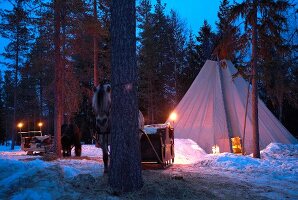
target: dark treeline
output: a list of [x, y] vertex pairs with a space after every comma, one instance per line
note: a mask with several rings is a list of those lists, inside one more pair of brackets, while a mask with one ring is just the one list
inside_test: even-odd
[[[242, 74], [249, 74], [252, 30], [251, 30], [249, 18], [240, 18], [246, 15], [239, 5], [225, 0], [221, 0], [216, 27], [216, 31], [212, 29], [210, 24], [205, 20], [199, 30], [187, 30], [187, 23], [182, 20], [174, 10], [166, 11], [166, 5], [160, 0], [153, 6], [149, 0], [139, 0], [137, 10], [138, 39], [137, 48], [139, 75], [139, 106], [145, 117], [146, 124], [164, 122], [170, 113], [186, 92], [207, 59], [230, 59], [240, 70]], [[12, 10], [1, 9], [0, 13], [1, 19], [0, 36], [9, 40], [3, 55], [5, 62], [1, 63], [9, 69], [0, 73], [0, 135], [6, 134], [9, 139], [15, 131], [17, 122], [22, 120], [26, 123], [25, 130], [36, 129], [35, 125], [40, 119], [45, 123], [44, 132], [54, 134], [54, 85], [55, 53], [54, 36], [55, 32], [54, 1], [30, 0], [32, 1], [11, 0]], [[63, 84], [59, 87], [62, 92], [64, 122], [68, 122], [74, 116], [82, 128], [86, 131], [85, 135], [90, 134], [88, 130], [92, 116], [91, 104], [92, 88], [94, 84], [94, 62], [97, 70], [96, 74], [97, 80], [110, 79], [110, 0], [60, 0], [59, 18], [61, 26], [60, 32], [63, 78]], [[298, 49], [297, 22], [294, 17], [298, 15], [297, 6], [291, 1], [280, 1], [272, 0], [263, 6], [258, 16], [258, 78], [258, 87], [260, 96], [271, 110], [285, 125], [294, 134], [298, 134], [297, 119], [298, 109]], [[276, 3], [274, 8], [270, 2]]]

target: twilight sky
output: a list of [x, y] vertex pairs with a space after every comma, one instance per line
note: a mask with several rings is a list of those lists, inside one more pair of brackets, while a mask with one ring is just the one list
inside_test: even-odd
[[[212, 27], [214, 31], [215, 27], [215, 22], [217, 19], [217, 13], [219, 8], [220, 2], [220, 0], [162, 0], [162, 2], [166, 3], [166, 9], [168, 12], [171, 8], [172, 9], [178, 12], [179, 17], [186, 21], [188, 30], [190, 27], [195, 34], [196, 34], [201, 26], [202, 26], [204, 19], [205, 21], [205, 18]], [[153, 0], [152, 3], [153, 4], [157, 1]]]
[[[180, 18], [185, 21], [187, 30], [188, 29], [190, 29], [196, 34], [202, 25], [205, 18], [212, 27], [214, 31], [215, 27], [215, 22], [217, 19], [217, 12], [219, 7], [220, 1], [221, 0], [162, 0], [163, 3], [166, 3], [166, 9], [167, 13], [171, 9], [177, 11]], [[2, 38], [0, 36], [0, 55], [4, 50], [4, 46], [6, 46], [8, 42]], [[3, 7], [7, 7], [7, 3], [8, 4], [6, 0], [2, 1], [0, 0], [0, 7], [3, 8]], [[3, 57], [1, 55], [0, 57], [0, 61], [3, 61]], [[156, 0], [152, 0], [152, 4], [155, 4]], [[3, 70], [3, 66], [0, 65], [0, 70]]]

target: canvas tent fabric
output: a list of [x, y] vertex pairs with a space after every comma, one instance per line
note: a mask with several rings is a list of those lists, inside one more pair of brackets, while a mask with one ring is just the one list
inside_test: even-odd
[[[219, 145], [219, 152], [232, 152], [231, 143], [231, 138], [239, 136], [243, 141], [245, 111], [249, 86], [248, 82], [239, 76], [234, 78], [231, 76], [238, 71], [231, 62], [224, 60], [220, 62], [207, 60], [200, 72], [185, 95], [174, 110], [177, 114], [177, 119], [173, 123], [175, 130], [175, 137], [178, 138], [192, 139], [202, 148], [208, 153], [212, 153], [212, 146]], [[272, 142], [285, 143], [285, 144], [298, 142], [291, 134], [278, 120], [269, 110], [262, 101], [258, 98], [260, 143], [260, 148], [262, 149]], [[250, 93], [247, 109], [246, 128], [244, 142], [244, 149], [246, 153], [252, 153], [252, 128], [251, 95]]]

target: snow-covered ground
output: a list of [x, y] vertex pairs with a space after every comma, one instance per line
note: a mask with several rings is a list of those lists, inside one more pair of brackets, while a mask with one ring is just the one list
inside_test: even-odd
[[255, 159], [250, 156], [244, 156], [228, 153], [224, 153], [217, 155], [206, 155], [194, 166], [202, 168], [206, 168], [210, 167], [213, 173], [219, 172], [223, 175], [251, 183], [258, 187], [268, 187], [267, 191], [263, 195], [269, 198], [276, 199], [283, 199], [287, 198], [294, 199], [298, 199], [298, 145], [289, 145], [272, 143], [261, 151], [261, 159]]
[[[196, 143], [191, 140], [183, 139], [175, 139], [175, 165], [161, 172], [167, 174], [182, 174], [196, 173], [203, 174], [205, 177], [218, 175], [219, 179], [233, 180], [240, 183], [252, 185], [252, 188], [258, 188], [259, 195], [265, 198], [274, 199], [298, 199], [298, 145], [288, 145], [272, 143], [265, 149], [261, 153], [262, 159], [255, 159], [250, 156], [242, 156], [229, 153], [215, 154], [217, 155], [206, 154]], [[101, 158], [101, 150], [92, 145], [83, 145], [82, 154], [82, 158], [62, 159], [51, 161], [46, 161], [40, 156], [29, 156], [18, 147], [13, 151], [5, 146], [0, 146], [0, 199], [73, 199], [78, 199], [82, 197], [81, 190], [73, 190], [79, 186], [74, 185], [74, 180], [89, 182], [88, 191], [97, 187], [93, 186], [97, 179], [103, 178], [103, 166]], [[118, 199], [115, 197], [109, 197], [108, 199]], [[252, 189], [246, 192], [256, 192]], [[100, 195], [95, 198], [99, 199]]]

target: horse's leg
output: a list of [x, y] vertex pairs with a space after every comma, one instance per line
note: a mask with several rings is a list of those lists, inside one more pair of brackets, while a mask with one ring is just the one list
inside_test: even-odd
[[71, 155], [71, 145], [69, 145], [67, 149], [67, 156], [70, 157]]
[[104, 173], [108, 173], [108, 154], [107, 150], [103, 148], [102, 151], [103, 151], [103, 155], [104, 169]]
[[104, 173], [108, 173], [108, 169], [109, 171], [108, 166], [109, 168], [108, 164], [109, 160], [108, 151], [108, 147], [107, 134], [104, 134], [103, 136], [103, 140], [102, 149], [103, 155], [104, 169]]
[[63, 146], [62, 149], [63, 157], [65, 157], [65, 148]]

